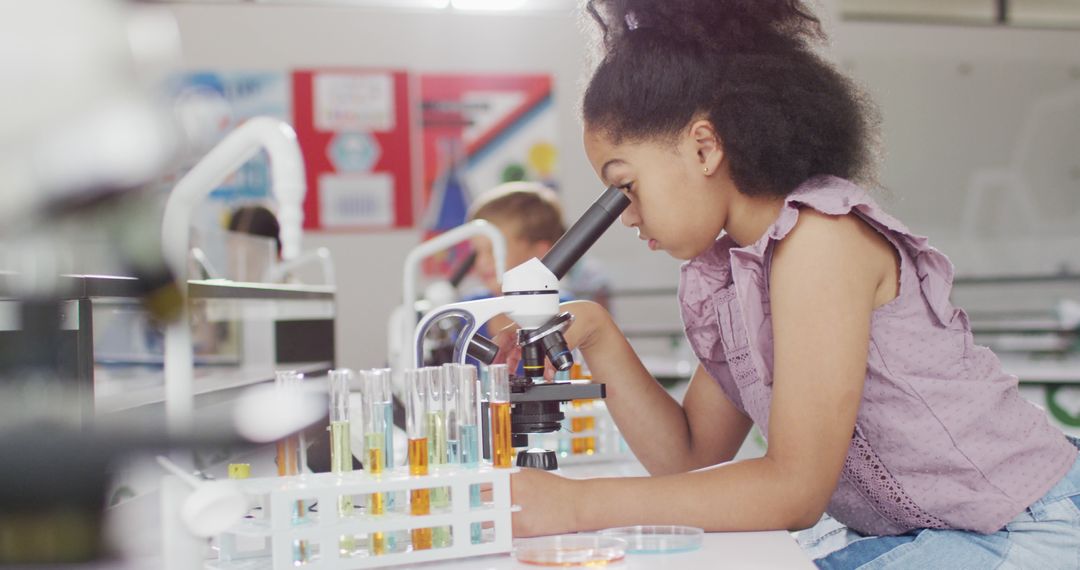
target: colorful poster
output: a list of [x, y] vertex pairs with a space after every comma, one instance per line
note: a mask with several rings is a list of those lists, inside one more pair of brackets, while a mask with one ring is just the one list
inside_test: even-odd
[[[424, 211], [420, 224], [429, 235], [447, 230], [465, 222], [468, 207], [476, 196], [504, 182], [523, 180], [541, 181], [557, 189], [556, 115], [553, 106], [552, 79], [549, 75], [491, 74], [428, 74], [420, 76], [420, 96], [422, 104], [423, 194]], [[444, 272], [462, 252], [458, 251], [444, 255], [426, 268], [428, 272]]]
[[305, 204], [305, 229], [362, 230], [412, 227], [414, 218], [411, 134], [411, 114], [407, 73], [399, 71], [336, 70], [301, 70], [293, 73], [294, 123], [304, 155], [308, 189]]
[[[185, 127], [188, 163], [163, 182], [169, 187], [228, 134], [246, 120], [258, 116], [267, 116], [291, 122], [291, 89], [286, 72], [259, 71], [199, 71], [179, 74], [170, 83], [169, 91], [175, 113]], [[262, 201], [270, 197], [269, 159], [265, 153], [259, 153], [229, 176], [211, 195], [211, 199], [218, 202], [218, 209], [242, 202]]]

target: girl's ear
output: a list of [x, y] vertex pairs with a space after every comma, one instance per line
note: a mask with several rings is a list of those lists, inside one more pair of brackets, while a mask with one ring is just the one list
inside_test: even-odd
[[691, 123], [688, 134], [692, 142], [697, 159], [703, 175], [708, 176], [718, 171], [724, 158], [724, 152], [722, 143], [714, 126], [710, 121], [703, 119], [697, 119]]

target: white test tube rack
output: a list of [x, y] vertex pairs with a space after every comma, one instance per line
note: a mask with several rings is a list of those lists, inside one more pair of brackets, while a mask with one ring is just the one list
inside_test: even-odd
[[[592, 401], [576, 408], [569, 402], [563, 404], [563, 411], [568, 428], [556, 432], [530, 435], [530, 447], [537, 447], [554, 450], [559, 454], [558, 461], [560, 465], [569, 465], [621, 461], [634, 459], [634, 455], [622, 437], [608, 409], [603, 401]], [[574, 453], [574, 440], [580, 441], [586, 438], [594, 438], [595, 444], [592, 453]], [[572, 431], [573, 419], [594, 417], [593, 430]]]
[[[511, 504], [510, 475], [518, 469], [496, 469], [486, 464], [471, 469], [450, 464], [431, 467], [430, 475], [410, 476], [406, 465], [376, 476], [360, 471], [246, 479], [238, 482], [253, 503], [266, 505], [268, 510], [261, 519], [246, 519], [218, 537], [220, 548], [219, 560], [208, 563], [207, 567], [223, 570], [264, 568], [278, 570], [301, 568], [308, 570], [344, 570], [399, 565], [511, 552], [512, 546], [511, 513], [518, 509]], [[371, 555], [363, 549], [347, 558], [340, 555], [339, 542], [342, 537], [368, 537], [378, 532], [406, 537], [411, 529], [451, 527], [451, 545], [419, 550], [404, 546], [380, 555]], [[380, 515], [357, 514], [345, 517], [338, 516], [338, 497], [351, 496], [358, 505], [371, 493], [393, 493], [399, 497], [397, 510]], [[411, 516], [400, 498], [413, 489], [450, 488], [448, 507], [437, 509], [433, 504], [431, 515]], [[492, 501], [479, 507], [470, 506], [470, 486], [478, 484], [492, 487]], [[304, 522], [294, 524], [292, 514], [298, 501], [319, 504], [318, 513], [307, 513]], [[294, 545], [305, 540], [307, 552], [318, 552], [305, 562], [297, 564], [294, 557]], [[471, 542], [470, 530], [473, 523], [490, 523], [491, 527], [484, 530], [484, 541], [475, 544]], [[263, 549], [239, 551], [237, 541], [264, 538]]]

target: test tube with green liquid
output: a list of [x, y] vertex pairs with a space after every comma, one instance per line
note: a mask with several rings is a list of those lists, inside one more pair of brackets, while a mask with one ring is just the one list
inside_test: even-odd
[[[446, 383], [443, 367], [427, 367], [428, 392], [427, 433], [429, 445], [429, 464], [434, 465], [444, 465], [447, 461], [447, 448], [445, 392]], [[445, 487], [431, 489], [431, 504], [434, 509], [446, 509], [449, 505], [449, 489]], [[433, 546], [438, 548], [450, 546], [451, 534], [450, 528], [446, 526], [433, 528]]]
[[[476, 368], [472, 366], [464, 366], [460, 369], [457, 379], [458, 386], [456, 403], [459, 435], [459, 455], [458, 462], [465, 468], [476, 469], [479, 465], [480, 457], [479, 434], [479, 404], [480, 384], [477, 378]], [[476, 508], [482, 506], [482, 501], [480, 484], [470, 485], [470, 508]], [[479, 544], [482, 540], [482, 528], [480, 523], [472, 523], [470, 527], [470, 539], [473, 544]]]
[[[379, 479], [382, 475], [385, 463], [385, 418], [382, 407], [382, 384], [380, 380], [380, 372], [376, 370], [362, 371], [362, 391], [364, 410], [363, 420], [365, 448], [365, 468], [371, 476]], [[381, 493], [373, 493], [369, 495], [367, 507], [369, 516], [380, 516], [386, 514], [385, 495]], [[369, 544], [370, 555], [382, 555], [387, 553], [387, 538], [384, 532], [372, 532]]]
[[[417, 477], [429, 475], [428, 465], [429, 461], [428, 442], [426, 427], [427, 419], [427, 407], [428, 373], [423, 369], [406, 369], [404, 373], [406, 392], [406, 426], [408, 441], [408, 461], [410, 475]], [[414, 516], [429, 515], [431, 506], [430, 489], [411, 489], [409, 496], [409, 504], [410, 514]], [[432, 528], [416, 528], [411, 531], [412, 550], [423, 550], [432, 548]]]
[[[354, 373], [349, 369], [336, 369], [329, 372], [330, 413], [329, 418], [331, 473], [343, 473], [352, 471], [352, 460], [350, 424], [350, 386]], [[341, 557], [351, 557], [356, 549], [355, 537], [343, 534], [339, 539], [339, 548]], [[344, 518], [353, 516], [353, 503], [350, 496], [344, 495], [338, 497], [338, 516]]]

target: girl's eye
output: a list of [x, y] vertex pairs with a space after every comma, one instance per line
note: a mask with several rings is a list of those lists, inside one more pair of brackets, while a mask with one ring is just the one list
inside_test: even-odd
[[634, 182], [630, 182], [619, 186], [619, 189], [628, 194], [632, 192]]

